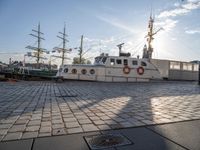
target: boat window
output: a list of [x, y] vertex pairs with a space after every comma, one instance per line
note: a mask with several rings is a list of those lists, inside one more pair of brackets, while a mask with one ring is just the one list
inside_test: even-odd
[[96, 57], [95, 60], [95, 64], [99, 64], [100, 60], [101, 62], [102, 57]]
[[173, 69], [180, 70], [180, 62], [170, 62], [170, 69]]
[[104, 57], [102, 60], [103, 64], [104, 62], [104, 65], [107, 59], [107, 57]]
[[197, 65], [199, 64], [193, 64], [193, 71], [198, 71], [199, 66]]
[[128, 60], [126, 59], [124, 59], [124, 65], [128, 65]]
[[142, 66], [147, 66], [146, 62], [143, 62], [142, 60], [141, 65]]
[[122, 60], [121, 59], [117, 59], [116, 62], [118, 64], [122, 64]]
[[138, 65], [138, 61], [134, 60], [132, 61], [132, 65]]
[[183, 63], [183, 70], [193, 71], [192, 70], [192, 64], [190, 63]]
[[65, 68], [64, 71], [64, 73], [68, 73], [68, 68]]
[[87, 72], [87, 70], [86, 69], [82, 69], [81, 72], [82, 74], [86, 74]]
[[95, 74], [95, 70], [93, 69], [91, 69], [90, 72], [90, 74]]
[[115, 63], [115, 59], [110, 59], [110, 65], [114, 65]]
[[77, 72], [77, 70], [76, 69], [72, 69], [71, 73], [72, 71], [72, 74], [76, 74]]

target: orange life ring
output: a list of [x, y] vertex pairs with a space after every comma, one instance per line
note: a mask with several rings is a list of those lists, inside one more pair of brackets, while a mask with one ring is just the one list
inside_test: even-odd
[[129, 74], [131, 69], [130, 68], [129, 66], [125, 66], [123, 69], [124, 74]]
[[144, 68], [143, 67], [139, 67], [137, 68], [137, 72], [139, 75], [143, 75], [144, 73]]

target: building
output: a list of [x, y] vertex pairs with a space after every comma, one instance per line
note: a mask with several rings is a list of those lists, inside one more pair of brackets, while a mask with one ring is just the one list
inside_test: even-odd
[[199, 65], [198, 63], [190, 62], [186, 62], [170, 60], [169, 60], [151, 59], [151, 63], [152, 63], [157, 67], [161, 74], [164, 79], [173, 80], [184, 80], [193, 81], [197, 81], [199, 77], [198, 78], [199, 72]]

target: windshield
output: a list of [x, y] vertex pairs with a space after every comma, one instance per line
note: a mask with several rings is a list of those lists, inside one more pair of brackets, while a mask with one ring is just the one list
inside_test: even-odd
[[105, 64], [105, 63], [107, 59], [107, 57], [96, 57], [95, 60], [94, 64]]

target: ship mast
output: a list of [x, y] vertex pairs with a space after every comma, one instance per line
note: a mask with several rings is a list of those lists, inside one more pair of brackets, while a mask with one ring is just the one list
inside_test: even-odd
[[71, 52], [71, 49], [66, 49], [66, 42], [67, 42], [69, 41], [65, 38], [67, 37], [66, 30], [66, 25], [64, 25], [64, 27], [63, 32], [58, 32], [63, 36], [57, 36], [58, 38], [62, 40], [62, 48], [56, 47], [54, 47], [54, 50], [59, 51], [57, 52], [61, 53], [61, 56], [52, 56], [55, 57], [63, 59], [62, 60], [62, 61], [61, 65], [65, 65], [64, 64], [65, 59], [70, 59], [66, 57], [65, 58], [65, 54]]
[[30, 46], [30, 45], [26, 47], [26, 48], [36, 51], [35, 53], [36, 54], [30, 57], [36, 57], [37, 66], [38, 70], [40, 67], [40, 63], [39, 65], [40, 59], [44, 59], [46, 58], [42, 57], [42, 54], [43, 52], [48, 53], [46, 49], [42, 48], [41, 47], [41, 40], [46, 40], [40, 36], [45, 34], [41, 32], [40, 29], [40, 22], [38, 25], [38, 29], [36, 30], [32, 29], [32, 31], [36, 33], [36, 35], [31, 33], [30, 35], [36, 38], [37, 38], [37, 47]]
[[164, 28], [160, 28], [156, 31], [154, 31], [154, 20], [152, 16], [152, 13], [150, 16], [148, 27], [148, 34], [144, 37], [147, 38], [147, 47], [145, 44], [143, 51], [143, 58], [151, 59], [152, 58], [153, 48], [152, 43], [154, 39], [154, 35], [156, 35], [159, 31], [163, 29]]

